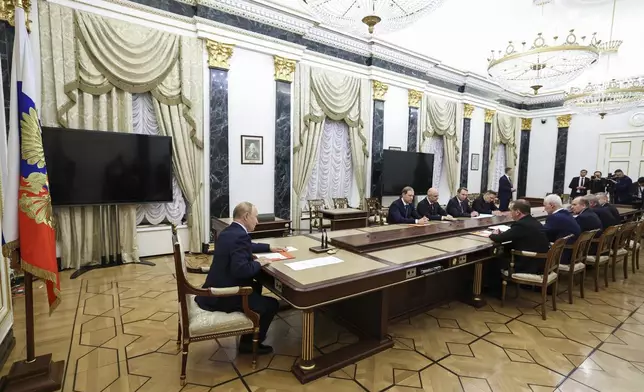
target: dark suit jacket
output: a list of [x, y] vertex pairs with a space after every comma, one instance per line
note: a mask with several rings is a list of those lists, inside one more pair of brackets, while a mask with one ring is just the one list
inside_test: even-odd
[[570, 244], [574, 243], [581, 232], [581, 228], [570, 212], [564, 209], [546, 217], [546, 222], [543, 227], [550, 242], [555, 242], [557, 239], [562, 238], [572, 233], [574, 237], [570, 239], [568, 243]]
[[[581, 181], [579, 176], [575, 177], [574, 176], [569, 185], [569, 187], [571, 190], [570, 197], [573, 198], [579, 196], [583, 196], [587, 195], [588, 191], [591, 187], [591, 183], [590, 178], [586, 177], [584, 179], [584, 183], [580, 185], [580, 181]], [[583, 186], [587, 189], [581, 190], [579, 190], [575, 189], [579, 186]]]
[[498, 198], [501, 200], [511, 200], [512, 198], [512, 184], [507, 176], [508, 175], [504, 175], [499, 179]]
[[[586, 208], [580, 214], [575, 217], [575, 219], [578, 224], [580, 228], [581, 232], [589, 231], [599, 229], [601, 233], [603, 229], [602, 222], [596, 212], [592, 209]], [[600, 233], [597, 234], [600, 235]]]
[[639, 183], [636, 182], [631, 185], [631, 189], [632, 199], [631, 201], [633, 205], [633, 207], [641, 208], [644, 204], [644, 189], [640, 190], [640, 188]]
[[492, 212], [498, 210], [498, 207], [492, 202], [488, 203], [484, 200], [483, 195], [482, 195], [473, 201], [472, 206], [473, 210], [478, 212], [480, 214], [492, 214]]
[[472, 209], [467, 199], [461, 202], [457, 197], [453, 197], [455, 198], [450, 199], [446, 207], [447, 214], [448, 214], [454, 217], [471, 217]]
[[621, 223], [621, 216], [620, 216], [619, 212], [615, 206], [609, 203], [606, 203], [600, 207], [603, 208], [609, 211], [614, 218], [618, 225], [620, 221]]
[[614, 190], [617, 204], [630, 204], [632, 199], [632, 195], [633, 191], [632, 186], [633, 183], [629, 176], [625, 176], [615, 181], [617, 181], [614, 186]]
[[606, 179], [602, 178], [596, 179], [598, 178], [592, 177], [591, 176], [590, 187], [590, 193], [595, 194], [593, 193], [605, 192], [606, 190]]
[[[212, 263], [203, 288], [215, 287], [219, 288], [237, 286], [252, 286], [254, 277], [258, 274], [261, 268], [260, 263], [253, 259], [253, 253], [259, 253], [270, 252], [270, 246], [266, 244], [253, 244], [249, 235], [242, 226], [233, 222], [218, 235]], [[207, 297], [196, 297], [195, 300], [202, 309], [214, 311], [226, 301], [226, 309], [237, 305], [241, 310], [241, 296], [219, 298]]]
[[[591, 209], [597, 215], [600, 220], [602, 224], [602, 230], [610, 226], [619, 225], [620, 221], [619, 213], [617, 213], [617, 219], [615, 217], [611, 212], [609, 208], [605, 208], [600, 206], [597, 206]], [[611, 205], [615, 210], [616, 213], [617, 209]]]
[[[549, 249], [549, 242], [543, 230], [541, 223], [533, 217], [528, 215], [513, 223], [510, 229], [503, 233], [497, 234], [492, 234], [489, 238], [495, 242], [500, 243], [511, 241], [511, 248], [520, 251], [527, 251], [541, 253], [547, 253]], [[542, 274], [544, 269], [545, 259], [539, 259], [519, 256], [515, 258], [515, 272]]]
[[405, 208], [404, 204], [401, 198], [400, 198], [391, 203], [388, 211], [387, 222], [390, 224], [399, 224], [403, 223], [414, 224], [416, 219], [421, 219], [422, 217], [416, 210], [412, 203]]
[[436, 202], [430, 204], [427, 198], [425, 198], [419, 202], [417, 206], [417, 210], [419, 215], [424, 216], [431, 220], [441, 220], [441, 217], [447, 215], [447, 212]]

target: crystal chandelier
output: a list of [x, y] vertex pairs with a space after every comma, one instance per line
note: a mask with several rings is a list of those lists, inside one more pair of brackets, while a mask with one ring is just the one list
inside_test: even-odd
[[577, 112], [584, 114], [598, 114], [602, 119], [608, 114], [614, 114], [629, 110], [634, 108], [644, 101], [644, 77], [633, 77], [620, 80], [612, 79], [611, 81], [600, 83], [589, 83], [584, 89], [576, 88], [571, 88], [570, 92], [566, 93], [564, 101], [564, 106], [574, 109]]
[[322, 21], [332, 26], [345, 30], [349, 30], [359, 33], [368, 32], [372, 35], [375, 27], [380, 32], [390, 32], [407, 27], [427, 13], [435, 9], [442, 4], [445, 0], [302, 0], [305, 5], [313, 14], [318, 16]]

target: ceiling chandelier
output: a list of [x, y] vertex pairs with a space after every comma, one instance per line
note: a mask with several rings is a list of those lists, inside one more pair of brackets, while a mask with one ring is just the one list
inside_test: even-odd
[[427, 13], [435, 9], [442, 4], [445, 0], [302, 0], [306, 7], [323, 21], [331, 26], [363, 34], [367, 32], [372, 35], [376, 29], [380, 32], [390, 32], [407, 27]]

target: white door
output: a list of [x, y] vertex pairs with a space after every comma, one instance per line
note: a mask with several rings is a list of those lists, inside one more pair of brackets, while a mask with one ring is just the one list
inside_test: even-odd
[[620, 169], [635, 182], [640, 177], [644, 177], [644, 135], [641, 133], [618, 133], [616, 134], [604, 134], [600, 135], [598, 157], [598, 165], [601, 169], [604, 175], [611, 173], [618, 169]]

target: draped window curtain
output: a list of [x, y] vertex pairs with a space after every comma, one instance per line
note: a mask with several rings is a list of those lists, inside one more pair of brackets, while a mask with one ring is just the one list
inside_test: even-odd
[[[202, 203], [202, 157], [203, 151], [201, 119], [203, 43], [195, 38], [180, 36], [75, 10], [48, 2], [41, 2], [39, 8], [40, 34], [43, 78], [42, 123], [46, 126], [122, 132], [132, 132], [132, 94], [150, 92], [160, 135], [173, 137], [173, 171], [186, 200], [191, 238], [189, 249], [198, 252], [203, 234]], [[57, 235], [61, 245], [62, 268], [76, 268], [98, 262], [100, 258], [114, 253], [105, 244], [116, 236], [108, 234], [100, 240], [97, 228], [103, 226], [105, 233], [118, 233], [120, 248], [115, 251], [121, 254], [125, 262], [139, 261], [136, 228], [136, 206], [118, 206], [118, 216], [114, 215], [115, 208], [91, 207], [57, 208], [55, 212]]]
[[[422, 134], [421, 139], [421, 151], [427, 153], [434, 153], [434, 180], [433, 187], [438, 188], [440, 184], [441, 173], [444, 172], [447, 177], [447, 181], [449, 189], [449, 193], [452, 197], [456, 192], [460, 170], [459, 161], [460, 150], [458, 146], [458, 134], [460, 130], [463, 115], [461, 107], [456, 102], [444, 100], [427, 96], [423, 96], [421, 123]], [[442, 146], [443, 154], [441, 156], [435, 151]], [[441, 145], [436, 141], [432, 142], [432, 139], [442, 139]], [[439, 173], [437, 177], [436, 172]]]
[[[433, 174], [432, 181], [432, 186], [438, 188], [440, 184], [443, 168], [444, 146], [444, 142], [443, 137], [439, 136], [426, 137], [421, 146], [421, 151], [425, 153], [434, 154]], [[418, 190], [421, 192], [423, 190]]]
[[[504, 173], [505, 167], [515, 169], [517, 160], [516, 135], [519, 130], [520, 124], [519, 118], [497, 113], [492, 123], [491, 134], [491, 153], [490, 162], [492, 163], [489, 168], [489, 178], [488, 189], [498, 189], [498, 180]], [[497, 157], [497, 151], [503, 151], [504, 155], [503, 160]], [[515, 178], [510, 178], [514, 182]]]
[[305, 203], [307, 199], [324, 199], [327, 206], [333, 207], [332, 198], [346, 197], [348, 200], [353, 181], [353, 177], [351, 153], [351, 146], [347, 124], [340, 121], [335, 121], [327, 119], [322, 134], [317, 160], [312, 170], [308, 185], [308, 191], [305, 197], [300, 202]]
[[295, 81], [293, 151], [293, 191], [292, 204], [293, 218], [296, 230], [300, 228], [302, 201], [308, 193], [310, 178], [318, 161], [321, 138], [327, 120], [346, 122], [348, 130], [353, 176], [356, 180], [361, 205], [365, 196], [366, 182], [366, 164], [369, 154], [365, 129], [368, 129], [370, 94], [369, 80], [310, 67], [305, 64], [298, 63]]

